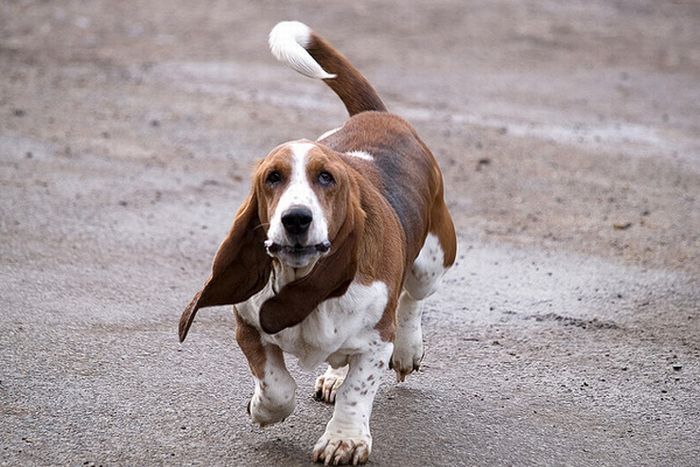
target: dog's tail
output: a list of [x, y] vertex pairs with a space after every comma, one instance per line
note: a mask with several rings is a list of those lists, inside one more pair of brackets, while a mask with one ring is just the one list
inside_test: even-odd
[[269, 45], [272, 52], [275, 57], [303, 75], [313, 78], [322, 79], [340, 98], [351, 116], [364, 111], [387, 111], [386, 107], [372, 86], [360, 72], [339, 52], [306, 25], [297, 21], [285, 21], [277, 24], [271, 31], [269, 37]]

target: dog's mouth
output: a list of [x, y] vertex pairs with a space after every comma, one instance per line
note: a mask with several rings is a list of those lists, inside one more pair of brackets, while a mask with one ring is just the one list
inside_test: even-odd
[[265, 244], [268, 253], [272, 255], [283, 253], [294, 256], [303, 256], [318, 253], [325, 253], [330, 250], [331, 244], [328, 240], [318, 244], [305, 246], [298, 243], [294, 245], [283, 245], [267, 240]]

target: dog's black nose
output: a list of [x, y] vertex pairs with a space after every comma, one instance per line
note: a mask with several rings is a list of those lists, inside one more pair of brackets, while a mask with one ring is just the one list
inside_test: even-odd
[[281, 219], [282, 223], [289, 234], [296, 235], [301, 235], [306, 233], [313, 219], [311, 211], [307, 208], [303, 207], [296, 207], [290, 209], [284, 213]]

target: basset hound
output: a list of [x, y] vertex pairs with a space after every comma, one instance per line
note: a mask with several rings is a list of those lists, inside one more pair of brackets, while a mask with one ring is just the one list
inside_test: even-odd
[[183, 312], [179, 325], [180, 342], [184, 340], [199, 308], [234, 304], [237, 341], [249, 364], [256, 385], [247, 409], [253, 421], [262, 426], [282, 421], [294, 411], [296, 384], [285, 366], [284, 353], [293, 354], [304, 368], [313, 369], [326, 361], [328, 368], [316, 381], [316, 398], [334, 404], [334, 414], [312, 451], [312, 461], [336, 464], [366, 463], [372, 446], [369, 424], [373, 400], [384, 370], [392, 367], [400, 381], [419, 368], [423, 353], [421, 322], [421, 301], [431, 295], [456, 256], [456, 234], [445, 202], [442, 174], [434, 157], [408, 122], [389, 112], [367, 79], [342, 55], [306, 25], [296, 21], [277, 23], [269, 35], [269, 45], [275, 57], [303, 75], [323, 80], [340, 98], [351, 116], [342, 127], [329, 131], [314, 141], [304, 139], [285, 143], [272, 150], [256, 167], [249, 196], [237, 212], [232, 227], [216, 253], [209, 279]]

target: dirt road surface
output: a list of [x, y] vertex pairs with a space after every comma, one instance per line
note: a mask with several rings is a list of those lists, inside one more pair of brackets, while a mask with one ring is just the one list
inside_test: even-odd
[[390, 109], [412, 122], [444, 167], [449, 203], [459, 231], [459, 262], [427, 303], [424, 323], [427, 352], [422, 370], [401, 385], [387, 372], [373, 412], [373, 465], [698, 465], [700, 447], [700, 5], [691, 1], [447, 1], [410, 4], [396, 1], [300, 2], [74, 1], [35, 2], [6, 0], [0, 6], [0, 286], [2, 294], [2, 331], [0, 335], [0, 462], [5, 465], [151, 465], [155, 464], [304, 465], [333, 410], [311, 399], [314, 375], [289, 362], [299, 385], [297, 410], [285, 423], [262, 430], [251, 425], [244, 410], [253, 388], [246, 362], [234, 342], [234, 324], [228, 307], [202, 311], [185, 345], [177, 343], [176, 326], [180, 311], [208, 274], [211, 259], [248, 187], [252, 164], [280, 142], [318, 135], [344, 121], [344, 108], [329, 89], [278, 64], [267, 51], [266, 34], [279, 19], [301, 19], [332, 41], [374, 82]]

